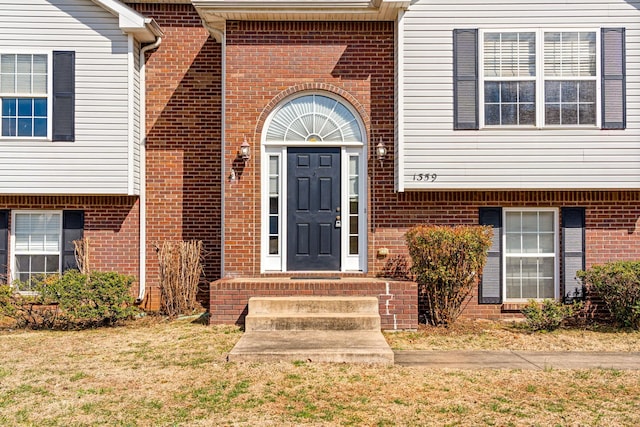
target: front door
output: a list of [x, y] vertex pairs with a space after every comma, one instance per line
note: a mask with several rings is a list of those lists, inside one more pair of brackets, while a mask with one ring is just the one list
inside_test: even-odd
[[340, 198], [341, 179], [340, 168], [340, 148], [289, 148], [287, 158], [287, 202], [288, 208], [287, 271], [318, 271], [325, 270], [340, 271], [340, 229], [341, 225]]

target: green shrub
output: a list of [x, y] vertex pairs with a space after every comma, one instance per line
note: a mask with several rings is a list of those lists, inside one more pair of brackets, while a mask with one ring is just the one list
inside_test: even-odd
[[528, 328], [535, 331], [543, 330], [550, 331], [557, 329], [566, 320], [572, 317], [578, 312], [581, 307], [581, 303], [570, 304], [566, 305], [558, 301], [549, 299], [546, 299], [540, 302], [535, 300], [531, 300], [523, 307], [521, 311], [525, 317], [525, 320]]
[[619, 261], [600, 265], [596, 265], [585, 271], [578, 272], [577, 276], [582, 280], [588, 291], [592, 292], [601, 298], [615, 321], [624, 326], [640, 329], [640, 261]]
[[454, 227], [436, 226], [417, 226], [407, 232], [406, 239], [413, 264], [411, 270], [415, 277], [425, 301], [428, 321], [435, 325], [453, 323], [459, 316], [463, 308], [463, 304], [471, 293], [486, 262], [488, 250], [491, 246], [493, 231], [489, 226], [458, 226]]
[[89, 281], [86, 276], [75, 270], [69, 270], [60, 276], [48, 276], [38, 288], [39, 292], [46, 298], [56, 301], [59, 305], [61, 312], [61, 317], [70, 325], [82, 326], [109, 325], [113, 324], [120, 320], [130, 318], [137, 313], [137, 308], [133, 306], [134, 299], [129, 291], [134, 278], [113, 272], [92, 272]]
[[34, 286], [35, 293], [31, 295], [20, 294], [8, 286], [0, 288], [0, 313], [13, 319], [17, 327], [46, 328], [57, 328], [88, 327], [115, 324], [117, 321], [133, 317], [139, 311], [133, 304], [134, 300], [129, 291], [134, 278], [113, 272], [92, 272], [90, 279], [76, 270], [68, 270], [62, 275], [50, 275], [36, 282]]

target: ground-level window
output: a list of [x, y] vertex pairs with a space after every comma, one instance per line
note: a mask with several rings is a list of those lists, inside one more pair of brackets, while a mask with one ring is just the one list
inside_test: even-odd
[[553, 209], [534, 210], [524, 209], [504, 209], [504, 240], [505, 292], [506, 300], [514, 301], [532, 299], [556, 298], [557, 293], [558, 229], [557, 210]]
[[62, 213], [58, 211], [31, 211], [29, 212], [15, 212], [12, 221], [13, 251], [13, 278], [19, 291], [33, 291], [34, 279], [49, 274], [59, 273], [60, 269], [60, 260], [62, 225]]

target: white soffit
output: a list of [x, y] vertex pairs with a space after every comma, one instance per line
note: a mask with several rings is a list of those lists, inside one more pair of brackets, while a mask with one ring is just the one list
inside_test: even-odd
[[326, 1], [314, 0], [190, 0], [205, 22], [212, 27], [223, 30], [225, 20], [258, 21], [270, 20], [287, 21], [394, 21], [398, 15], [398, 11], [409, 6], [410, 1], [400, 0], [332, 0]]
[[142, 43], [150, 43], [155, 42], [157, 38], [164, 34], [158, 25], [153, 19], [145, 17], [117, 0], [91, 0], [95, 3], [119, 18], [119, 25], [123, 32], [134, 35], [133, 36]]

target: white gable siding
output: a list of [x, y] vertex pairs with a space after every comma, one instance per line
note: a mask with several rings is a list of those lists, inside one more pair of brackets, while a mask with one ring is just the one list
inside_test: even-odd
[[[608, 0], [527, 1], [513, 0], [496, 1], [478, 0], [449, 1], [445, 0], [420, 0], [411, 5], [404, 15], [401, 60], [402, 83], [400, 87], [403, 111], [398, 124], [402, 150], [400, 160], [403, 172], [398, 178], [400, 190], [463, 189], [615, 189], [640, 188], [640, 1]], [[623, 130], [573, 129], [556, 129], [453, 131], [453, 125], [452, 30], [458, 28], [500, 29], [575, 28], [599, 29], [603, 27], [626, 27], [627, 128]], [[437, 174], [437, 180], [427, 183], [414, 180], [414, 174]]]
[[75, 142], [61, 142], [0, 139], [0, 194], [127, 194], [131, 192], [129, 168], [139, 164], [139, 159], [130, 161], [128, 116], [129, 68], [133, 64], [128, 53], [128, 38], [118, 26], [118, 18], [89, 0], [0, 0], [0, 52], [20, 53], [22, 49], [35, 49], [49, 53], [54, 50], [70, 50], [76, 52], [75, 100]]

